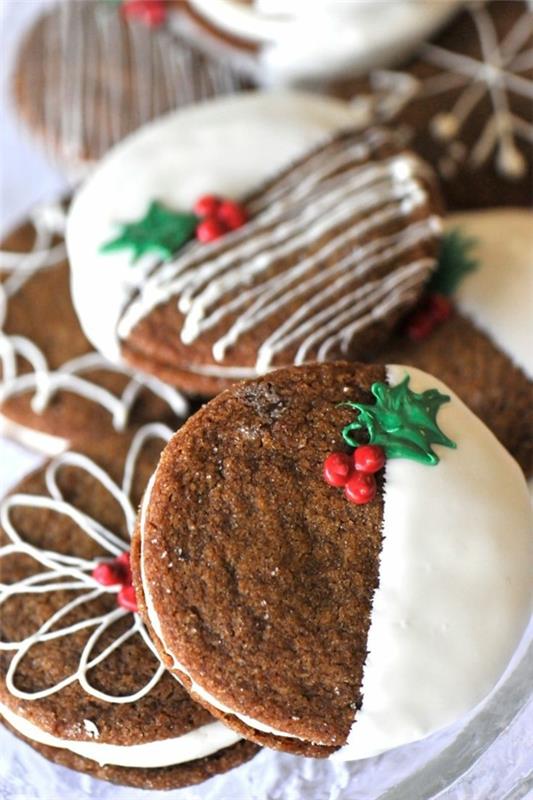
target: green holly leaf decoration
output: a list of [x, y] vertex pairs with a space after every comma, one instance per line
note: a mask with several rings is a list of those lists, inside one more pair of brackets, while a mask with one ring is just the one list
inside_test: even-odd
[[429, 465], [436, 465], [439, 461], [439, 457], [432, 448], [433, 443], [456, 449], [456, 445], [440, 430], [436, 419], [440, 407], [450, 400], [449, 396], [441, 394], [437, 389], [427, 390], [421, 393], [416, 393], [409, 388], [410, 377], [406, 375], [405, 379], [398, 385], [391, 387], [384, 383], [374, 383], [370, 389], [376, 400], [376, 404], [366, 404], [349, 402], [344, 404], [359, 411], [358, 419], [346, 426], [341, 433], [345, 441], [350, 447], [357, 447], [360, 443], [352, 433], [366, 428], [369, 436], [369, 443], [381, 446], [385, 451], [387, 458], [408, 458]]
[[193, 237], [198, 223], [198, 219], [195, 214], [172, 211], [157, 201], [152, 201], [144, 217], [134, 223], [124, 223], [120, 225], [121, 230], [118, 236], [100, 247], [101, 252], [107, 253], [130, 248], [133, 254], [133, 263], [146, 253], [155, 252], [162, 260], [168, 260], [185, 244]]
[[452, 295], [466, 275], [479, 267], [479, 262], [472, 254], [477, 245], [476, 239], [466, 236], [459, 228], [455, 228], [444, 235], [442, 241], [436, 270], [429, 284], [429, 292]]

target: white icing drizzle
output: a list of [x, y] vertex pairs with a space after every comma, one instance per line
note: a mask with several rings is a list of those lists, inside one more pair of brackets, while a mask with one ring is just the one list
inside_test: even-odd
[[457, 228], [475, 241], [474, 256], [479, 262], [479, 268], [464, 277], [454, 295], [454, 301], [463, 314], [469, 317], [533, 380], [533, 340], [531, 319], [533, 307], [533, 211], [525, 209], [504, 208], [450, 215], [445, 222], [449, 230]]
[[[62, 237], [64, 233], [66, 213], [58, 202], [37, 207], [29, 218], [35, 233], [31, 252], [0, 251], [0, 272], [9, 272], [7, 277], [0, 285], [0, 363], [2, 367], [2, 380], [0, 386], [0, 403], [11, 397], [33, 391], [31, 406], [35, 414], [42, 414], [58, 391], [69, 391], [101, 406], [111, 414], [114, 428], [118, 431], [126, 430], [130, 413], [141, 391], [148, 389], [163, 400], [176, 415], [181, 416], [187, 413], [187, 402], [181, 394], [157, 379], [149, 376], [142, 376], [126, 366], [116, 366], [95, 351], [67, 361], [55, 370], [49, 368], [45, 354], [31, 339], [14, 334], [8, 334], [4, 331], [10, 301], [37, 272], [58, 265], [66, 259], [66, 248]], [[104, 387], [85, 377], [85, 373], [97, 370], [118, 373], [130, 378], [119, 398]], [[19, 374], [17, 364], [18, 356], [31, 365], [31, 371]], [[53, 243], [56, 237], [62, 238], [58, 243]]]
[[[48, 496], [17, 493], [6, 497], [0, 506], [0, 524], [11, 542], [0, 548], [0, 559], [19, 554], [26, 554], [45, 568], [41, 571], [10, 584], [0, 584], [0, 607], [12, 596], [50, 593], [67, 590], [77, 592], [76, 596], [52, 614], [34, 633], [19, 641], [0, 641], [0, 650], [15, 652], [6, 675], [6, 688], [15, 697], [26, 700], [34, 700], [50, 696], [77, 681], [86, 693], [110, 703], [132, 703], [148, 694], [160, 679], [165, 670], [159, 662], [151, 679], [139, 690], [129, 695], [119, 696], [104, 692], [91, 685], [88, 673], [134, 635], [140, 635], [151, 653], [158, 657], [139, 615], [118, 607], [99, 616], [90, 617], [65, 627], [57, 626], [72, 610], [85, 606], [105, 594], [119, 592], [119, 586], [103, 586], [90, 575], [103, 558], [89, 560], [41, 548], [25, 540], [12, 521], [12, 510], [18, 508], [33, 508], [44, 509], [68, 517], [89, 537], [99, 545], [113, 558], [129, 549], [128, 543], [92, 517], [65, 501], [57, 482], [57, 473], [66, 466], [75, 467], [86, 472], [98, 481], [121, 506], [129, 537], [135, 527], [135, 510], [131, 498], [131, 488], [139, 455], [147, 440], [158, 438], [167, 442], [173, 432], [157, 422], [142, 427], [134, 436], [125, 462], [122, 483], [117, 485], [105, 471], [85, 455], [69, 452], [60, 455], [49, 463], [44, 472]], [[17, 688], [16, 677], [18, 666], [36, 644], [67, 636], [79, 630], [94, 629], [81, 651], [77, 670], [57, 683], [41, 690], [30, 692]], [[96, 656], [91, 656], [96, 644], [104, 632], [116, 622], [130, 614], [132, 618], [132, 625]]]
[[[231, 315], [238, 315], [212, 347], [213, 360], [222, 363], [228, 350], [247, 332], [287, 308], [287, 319], [265, 339], [257, 353], [255, 373], [264, 373], [272, 367], [276, 355], [290, 347], [297, 347], [295, 363], [302, 363], [314, 355], [323, 361], [336, 349], [347, 355], [354, 335], [415, 295], [417, 287], [434, 262], [429, 257], [403, 263], [383, 279], [374, 273], [395, 258], [405, 260], [410, 249], [434, 239], [440, 229], [440, 219], [434, 216], [407, 224], [392, 236], [379, 235], [382, 226], [402, 220], [429, 200], [421, 179], [427, 168], [417, 158], [400, 154], [381, 161], [368, 161], [390, 137], [382, 130], [371, 130], [365, 134], [329, 142], [249, 206], [254, 218], [242, 229], [210, 245], [193, 245], [172, 261], [159, 263], [146, 277], [118, 324], [118, 338], [126, 340], [133, 327], [158, 305], [176, 297], [180, 311], [186, 314], [180, 337], [188, 345]], [[307, 254], [280, 274], [270, 275], [271, 268], [284, 259], [293, 259], [300, 250]], [[289, 311], [293, 302], [299, 301], [298, 309]], [[361, 244], [363, 236], [372, 237], [369, 243]]]
[[[439, 164], [442, 173], [449, 179], [459, 174], [462, 164], [466, 163], [475, 168], [481, 167], [493, 158], [497, 170], [505, 179], [516, 180], [527, 174], [527, 162], [517, 143], [519, 138], [533, 144], [533, 125], [530, 119], [520, 117], [511, 111], [509, 98], [512, 93], [533, 101], [533, 80], [526, 73], [533, 65], [533, 16], [528, 6], [500, 42], [490, 8], [478, 3], [467, 6], [477, 34], [482, 56], [478, 58], [432, 44], [425, 44], [418, 55], [421, 61], [441, 69], [436, 75], [421, 80], [407, 73], [393, 72], [375, 73], [372, 77], [377, 89], [381, 88], [385, 94], [378, 102], [378, 107], [384, 119], [391, 119], [414, 99], [418, 101], [458, 88], [459, 93], [452, 107], [437, 112], [430, 122], [430, 131], [434, 138], [443, 144], [445, 152]], [[480, 126], [480, 132], [469, 152], [461, 137], [462, 132], [474, 119]], [[479, 102], [488, 96], [492, 109], [487, 119], [481, 118], [477, 112]]]
[[[38, 80], [42, 81], [42, 92], [39, 99], [45, 143], [75, 165], [101, 157], [110, 147], [138, 127], [172, 109], [211, 97], [239, 90], [243, 84], [234, 71], [222, 63], [213, 62], [198, 53], [180, 37], [163, 28], [154, 31], [138, 21], [124, 19], [116, 5], [105, 0], [99, 2], [62, 2], [48, 12], [42, 21], [42, 45]], [[28, 99], [34, 96], [36, 78], [33, 71], [22, 63], [18, 71], [26, 86], [23, 91]]]
[[363, 72], [372, 67], [395, 62], [404, 57], [446, 20], [460, 4], [455, 0], [440, 3], [426, 0], [397, 0], [380, 4], [378, 24], [375, 3], [362, 0], [347, 2], [340, 0], [256, 0], [250, 4], [231, 0], [190, 0], [191, 6], [207, 20], [221, 30], [260, 47], [254, 73], [257, 80], [269, 84], [295, 84], [305, 81]]

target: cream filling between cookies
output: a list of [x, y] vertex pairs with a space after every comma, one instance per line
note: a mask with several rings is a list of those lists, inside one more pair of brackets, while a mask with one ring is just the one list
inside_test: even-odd
[[63, 438], [32, 429], [13, 421], [0, 414], [0, 434], [42, 454], [53, 457], [63, 452], [68, 446], [69, 442]]
[[[60, 738], [43, 730], [25, 718], [15, 713], [5, 705], [0, 703], [0, 713], [8, 723], [22, 735], [39, 744], [68, 750], [103, 766], [108, 765], [145, 769], [167, 767], [181, 764], [211, 755], [240, 741], [242, 737], [219, 722], [210, 723], [178, 737], [131, 745], [115, 745], [106, 743], [81, 741]], [[91, 722], [86, 728], [93, 731], [97, 737], [97, 727]]]
[[451, 215], [447, 221], [448, 229], [458, 228], [475, 241], [473, 256], [479, 260], [479, 267], [463, 279], [453, 296], [458, 308], [494, 341], [533, 381], [533, 338], [531, 321], [533, 306], [533, 211], [525, 209], [491, 209]]

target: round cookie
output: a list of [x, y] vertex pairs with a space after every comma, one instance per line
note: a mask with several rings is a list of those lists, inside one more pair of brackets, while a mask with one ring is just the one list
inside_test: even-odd
[[[12, 78], [15, 102], [20, 116], [52, 153], [74, 168], [96, 161], [113, 145], [135, 129], [168, 111], [212, 97], [238, 91], [244, 83], [227, 64], [202, 54], [183, 39], [177, 31], [170, 31], [164, 2], [139, 0], [118, 3], [107, 0], [93, 0], [89, 2], [61, 2], [46, 10], [29, 30], [20, 47]], [[154, 10], [160, 6], [160, 18], [150, 23], [150, 4]]]
[[187, 31], [200, 44], [231, 57], [236, 66], [252, 75], [262, 85], [290, 85], [315, 83], [343, 74], [365, 73], [372, 66], [381, 66], [396, 62], [411, 52], [452, 14], [460, 4], [454, 0], [444, 3], [404, 1], [380, 4], [378, 20], [373, 2], [342, 3], [337, 0], [321, 0], [310, 3], [286, 0], [282, 3], [270, 0], [189, 0], [188, 5], [193, 19]]
[[135, 520], [135, 508], [170, 430], [157, 423], [141, 428], [132, 438], [116, 436], [95, 456], [66, 452], [26, 479], [0, 505], [1, 532], [0, 565], [2, 580], [0, 587], [0, 720], [51, 761], [105, 780], [139, 788], [167, 789], [197, 783], [248, 760], [257, 750], [193, 703], [179, 683], [166, 671], [157, 658], [136, 609], [127, 559], [129, 540]]
[[[238, 380], [287, 364], [366, 355], [383, 341], [399, 316], [415, 303], [434, 268], [440, 233], [439, 200], [431, 169], [410, 152], [398, 148], [391, 133], [382, 129], [354, 130], [360, 115], [344, 103], [299, 92], [256, 93], [215, 101], [171, 115], [139, 131], [108, 155], [75, 197], [67, 223], [67, 243], [71, 267], [73, 300], [83, 329], [95, 347], [111, 359], [125, 361], [189, 392], [210, 395]], [[218, 216], [229, 210], [232, 214], [228, 230]], [[213, 208], [203, 216], [203, 205]]]
[[533, 474], [533, 351], [531, 345], [531, 310], [533, 306], [533, 214], [530, 210], [499, 208], [451, 215], [446, 221], [445, 251], [455, 244], [455, 257], [444, 258], [429, 288], [449, 297], [454, 309], [448, 318], [426, 330], [428, 299], [422, 301], [422, 306], [386, 345], [379, 359], [409, 364], [437, 375], [451, 387], [488, 426], [519, 463], [527, 476]]
[[377, 120], [403, 131], [406, 142], [438, 170], [445, 199], [450, 210], [455, 210], [503, 205], [531, 207], [533, 200], [533, 126], [531, 120], [531, 105], [533, 97], [533, 67], [530, 54], [533, 43], [533, 21], [530, 5], [514, 0], [509, 2], [471, 3], [432, 42], [422, 46], [417, 56], [395, 70], [373, 71], [363, 83], [352, 82], [330, 87], [332, 93], [368, 102]]
[[34, 448], [52, 454], [59, 452], [70, 442], [82, 446], [118, 431], [131, 430], [151, 420], [165, 421], [175, 429], [188, 410], [188, 403], [179, 392], [155, 379], [143, 376], [124, 366], [117, 367], [93, 350], [81, 330], [70, 300], [69, 273], [63, 236], [66, 207], [58, 202], [35, 208], [29, 219], [3, 241], [0, 252], [0, 431]]
[[484, 698], [504, 671], [528, 622], [532, 606], [531, 570], [533, 565], [532, 511], [527, 486], [518, 466], [483, 424], [437, 379], [411, 367], [337, 363], [288, 368], [236, 386], [218, 396], [187, 421], [167, 445], [146, 493], [132, 548], [132, 565], [140, 606], [161, 657], [199, 702], [251, 739], [289, 752], [351, 760], [368, 757], [427, 736], [466, 714]]

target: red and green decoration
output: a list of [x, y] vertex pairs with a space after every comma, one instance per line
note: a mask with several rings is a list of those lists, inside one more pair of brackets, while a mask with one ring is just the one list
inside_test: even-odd
[[421, 341], [430, 336], [434, 329], [447, 320], [453, 312], [453, 304], [450, 298], [466, 275], [478, 268], [478, 261], [471, 255], [476, 246], [476, 240], [463, 234], [461, 230], [457, 228], [444, 235], [442, 242], [436, 271], [431, 280], [426, 294], [417, 308], [408, 318], [406, 324], [406, 332], [409, 338], [415, 341]]
[[129, 552], [124, 552], [111, 561], [104, 561], [97, 565], [92, 572], [92, 577], [100, 584], [104, 586], [120, 586], [117, 596], [117, 604], [121, 607], [128, 611], [137, 612], [138, 608], [134, 589], [132, 581]]
[[[377, 402], [370, 404], [348, 402], [343, 404], [358, 411], [358, 418], [343, 428], [342, 437], [353, 452], [333, 452], [324, 461], [323, 477], [330, 485], [344, 488], [344, 494], [349, 501], [358, 504], [368, 503], [376, 497], [377, 488], [375, 476], [384, 466], [387, 458], [406, 458], [431, 466], [439, 464], [439, 457], [432, 447], [436, 444], [455, 449], [457, 445], [443, 433], [437, 424], [437, 415], [442, 405], [450, 401], [450, 397], [433, 388], [418, 394], [409, 388], [410, 378], [408, 374], [401, 383], [393, 387], [381, 382], [374, 383], [370, 389]], [[360, 443], [359, 438], [363, 430], [368, 435], [368, 443]]]
[[141, 219], [128, 223], [120, 223], [120, 234], [100, 247], [101, 252], [108, 253], [126, 249], [131, 250], [133, 263], [146, 254], [153, 253], [163, 260], [169, 260], [186, 244], [194, 238], [203, 243], [209, 243], [242, 226], [247, 222], [248, 217], [245, 207], [241, 204], [232, 200], [214, 195], [203, 195], [195, 202], [193, 212], [176, 212], [155, 199], [151, 202], [145, 214]]
[[167, 13], [166, 0], [119, 0], [115, 3], [120, 7], [120, 12], [125, 19], [138, 21], [150, 28], [158, 28], [165, 24], [167, 17]]

